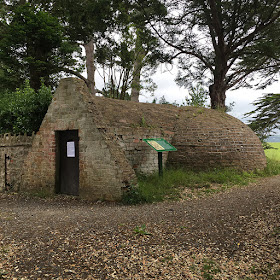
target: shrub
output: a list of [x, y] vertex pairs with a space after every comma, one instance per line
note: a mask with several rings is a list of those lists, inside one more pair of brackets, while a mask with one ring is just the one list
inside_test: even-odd
[[39, 130], [42, 121], [46, 113], [52, 98], [52, 95], [50, 87], [46, 87], [43, 83], [37, 93], [31, 88], [28, 81], [26, 81], [23, 89], [18, 89], [14, 92], [10, 93], [7, 92], [2, 94], [0, 98], [0, 134], [6, 133], [21, 134], [26, 133], [30, 135], [33, 131], [36, 132]]

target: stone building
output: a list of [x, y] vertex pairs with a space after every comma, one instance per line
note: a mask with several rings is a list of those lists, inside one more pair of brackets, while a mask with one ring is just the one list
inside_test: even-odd
[[182, 107], [176, 107], [172, 105], [161, 105], [109, 99], [91, 96], [83, 81], [75, 78], [68, 78], [61, 81], [39, 131], [35, 136], [32, 145], [23, 163], [20, 184], [22, 190], [29, 191], [33, 189], [67, 194], [78, 195], [83, 198], [92, 199], [118, 200], [127, 186], [136, 184], [136, 172], [149, 173], [157, 170], [157, 153], [142, 140], [146, 138], [163, 138], [177, 148], [177, 152], [164, 152], [163, 157], [164, 165], [169, 164], [201, 169], [222, 166], [239, 168], [245, 170], [263, 169], [266, 165], [266, 160], [262, 146], [257, 136], [242, 122], [224, 113], [204, 108]]

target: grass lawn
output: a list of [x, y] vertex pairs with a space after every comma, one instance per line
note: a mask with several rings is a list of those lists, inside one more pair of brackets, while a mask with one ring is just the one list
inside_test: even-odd
[[214, 168], [202, 171], [196, 171], [185, 169], [165, 169], [161, 179], [156, 171], [154, 174], [143, 176], [138, 176], [138, 186], [134, 187], [123, 196], [123, 202], [126, 204], [150, 203], [167, 199], [174, 199], [191, 198], [195, 196], [223, 191], [233, 186], [240, 185], [246, 185], [250, 182], [254, 181], [258, 178], [263, 177], [268, 177], [280, 174], [280, 143], [273, 143], [274, 148], [278, 144], [279, 149], [272, 149], [265, 151], [271, 153], [267, 157], [267, 167], [263, 170], [257, 170], [249, 172], [228, 168]]
[[272, 143], [268, 143], [274, 148], [276, 149], [271, 149], [265, 150], [265, 153], [267, 157], [273, 160], [277, 160], [280, 161], [280, 142], [272, 142], [274, 143], [270, 142]]

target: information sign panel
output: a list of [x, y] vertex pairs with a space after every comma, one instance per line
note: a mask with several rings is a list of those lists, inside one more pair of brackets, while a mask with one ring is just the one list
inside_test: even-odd
[[150, 138], [148, 139], [143, 139], [143, 141], [144, 141], [149, 145], [155, 150], [158, 152], [171, 151], [176, 151], [178, 150], [164, 139], [160, 138]]

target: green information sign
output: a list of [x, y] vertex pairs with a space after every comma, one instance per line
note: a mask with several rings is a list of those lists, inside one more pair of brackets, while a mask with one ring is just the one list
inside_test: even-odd
[[176, 151], [178, 150], [165, 140], [161, 138], [151, 138], [149, 139], [143, 139], [143, 141], [144, 141], [155, 150], [158, 152], [158, 158], [159, 176], [162, 177], [163, 175], [163, 167], [162, 152], [167, 151]]
[[151, 138], [149, 139], [143, 139], [143, 141], [144, 141], [154, 149], [158, 152], [171, 151], [177, 151], [177, 149], [165, 140], [161, 138]]

